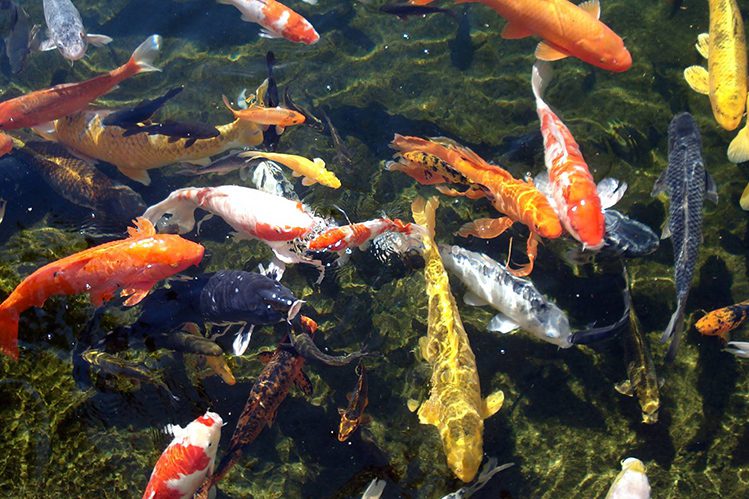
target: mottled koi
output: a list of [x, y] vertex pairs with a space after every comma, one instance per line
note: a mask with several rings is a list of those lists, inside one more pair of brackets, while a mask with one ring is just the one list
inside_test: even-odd
[[742, 325], [749, 317], [749, 301], [745, 301], [736, 304], [711, 311], [697, 321], [695, 325], [696, 329], [703, 335], [710, 336], [718, 336], [725, 342], [729, 340], [728, 333]]
[[308, 246], [311, 251], [342, 251], [352, 248], [366, 249], [372, 239], [386, 232], [396, 232], [410, 235], [414, 233], [418, 233], [420, 228], [416, 224], [405, 223], [398, 219], [393, 219], [382, 217], [360, 223], [349, 224], [345, 226], [329, 228], [310, 241]]
[[356, 369], [357, 382], [353, 391], [347, 395], [349, 402], [347, 409], [339, 409], [339, 413], [341, 417], [338, 434], [338, 439], [341, 443], [347, 440], [365, 419], [364, 411], [368, 404], [368, 385], [365, 367], [361, 359]]

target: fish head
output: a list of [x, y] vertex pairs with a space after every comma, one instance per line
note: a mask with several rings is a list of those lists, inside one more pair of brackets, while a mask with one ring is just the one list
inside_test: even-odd
[[629, 69], [632, 64], [632, 58], [630, 53], [624, 45], [623, 40], [612, 32], [612, 36], [607, 36], [599, 38], [580, 40], [577, 44], [583, 51], [589, 54], [590, 61], [585, 61], [603, 69], [615, 72], [623, 72]]
[[84, 32], [77, 32], [71, 31], [63, 34], [55, 41], [58, 49], [65, 59], [72, 61], [76, 61], [82, 59], [85, 55], [87, 48], [86, 36]]
[[448, 419], [446, 427], [441, 430], [446, 457], [448, 466], [457, 477], [464, 482], [470, 482], [476, 476], [483, 457], [482, 441], [483, 423], [480, 416], [476, 413], [472, 413]]
[[642, 414], [642, 422], [646, 424], [654, 424], [658, 422], [659, 398], [654, 398], [640, 403]]
[[597, 250], [603, 246], [603, 240], [605, 232], [605, 219], [598, 196], [593, 191], [592, 195], [579, 197], [579, 199], [569, 204], [567, 208], [567, 214], [568, 229], [575, 239], [583, 243], [585, 249]]
[[562, 348], [568, 348], [572, 346], [571, 339], [572, 333], [569, 325], [569, 321], [566, 314], [554, 304], [544, 302], [540, 306], [535, 308], [537, 319], [542, 325], [544, 336], [540, 339], [556, 345]]
[[124, 185], [114, 185], [106, 191], [104, 196], [97, 204], [97, 211], [116, 220], [129, 221], [141, 214], [147, 209], [147, 206], [140, 194], [139, 194], [129, 187]]
[[[560, 237], [563, 231], [561, 223], [559, 219], [553, 211], [553, 210], [549, 204], [547, 213], [544, 213], [540, 210], [536, 212], [531, 212], [532, 218], [527, 225], [530, 227], [533, 232], [545, 238], [554, 239]], [[536, 208], [544, 208], [546, 207], [539, 206]]]
[[193, 446], [203, 450], [210, 462], [209, 468], [212, 470], [221, 435], [221, 429], [223, 425], [223, 419], [216, 413], [208, 411], [203, 415], [199, 417], [189, 424], [185, 430], [185, 438], [181, 445], [189, 446]]
[[350, 418], [346, 412], [341, 413], [341, 418], [339, 426], [338, 436], [337, 437], [340, 442], [346, 441], [354, 431], [358, 428], [359, 424], [358, 418]]

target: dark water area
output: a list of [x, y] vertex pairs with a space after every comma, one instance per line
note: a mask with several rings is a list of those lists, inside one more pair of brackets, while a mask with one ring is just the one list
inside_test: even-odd
[[[494, 311], [462, 304], [463, 286], [450, 279], [477, 362], [483, 397], [501, 388], [505, 395], [504, 408], [484, 422], [484, 454], [516, 465], [494, 477], [474, 498], [603, 497], [628, 456], [645, 463], [653, 497], [745, 497], [749, 479], [749, 364], [723, 351], [719, 337], [702, 337], [691, 325], [705, 312], [749, 297], [747, 217], [737, 203], [749, 177], [748, 165], [728, 163], [725, 150], [735, 134], [717, 126], [707, 97], [693, 92], [682, 78], [683, 68], [704, 62], [694, 48], [697, 35], [708, 30], [706, 1], [688, 1], [672, 18], [668, 1], [602, 0], [602, 20], [624, 38], [635, 63], [626, 73], [610, 73], [571, 58], [558, 62], [545, 99], [574, 134], [597, 182], [607, 176], [627, 181], [629, 189], [616, 208], [659, 232], [667, 213], [667, 200], [650, 196], [653, 184], [667, 164], [667, 126], [675, 112], [690, 111], [701, 129], [706, 167], [718, 185], [719, 205], [706, 204], [703, 242], [687, 307], [687, 328], [676, 362], [664, 364], [667, 346], [658, 341], [675, 307], [672, 243], [665, 239], [653, 255], [627, 261], [633, 302], [663, 384], [658, 423], [643, 425], [637, 401], [615, 392], [614, 385], [626, 378], [622, 338], [563, 350], [521, 332], [507, 335], [485, 331]], [[306, 126], [287, 129], [276, 151], [323, 159], [343, 183], [340, 189], [295, 184], [304, 203], [345, 225], [340, 208], [355, 222], [386, 215], [411, 220], [410, 201], [436, 192], [400, 173], [384, 171], [393, 134], [451, 137], [519, 177], [544, 170], [543, 149], [530, 81], [536, 39], [504, 40], [498, 35], [505, 21], [481, 4], [451, 6], [457, 18], [437, 14], [403, 20], [378, 12], [379, 2], [320, 0], [315, 6], [296, 0], [285, 2], [313, 23], [322, 38], [312, 47], [258, 37], [258, 25], [242, 22], [237, 9], [210, 1], [76, 0], [87, 30], [114, 38], [105, 48], [89, 47], [86, 58], [70, 66], [56, 50], [33, 55], [21, 75], [0, 74], [2, 100], [57, 83], [79, 81], [122, 64], [145, 37], [158, 32], [164, 39], [157, 72], [135, 76], [95, 102], [100, 107], [121, 107], [159, 96], [181, 83], [186, 89], [159, 111], [161, 117], [221, 125], [233, 120], [220, 98], [253, 91], [266, 78], [265, 53], [275, 52], [277, 84], [318, 116], [327, 113], [352, 157], [350, 168], [336, 163], [332, 139]], [[248, 448], [243, 459], [219, 484], [218, 497], [359, 497], [374, 477], [388, 481], [383, 497], [439, 498], [464, 485], [449, 471], [436, 427], [421, 424], [406, 402], [429, 397], [430, 368], [416, 351], [427, 328], [427, 302], [422, 271], [391, 276], [368, 253], [355, 250], [350, 262], [318, 286], [316, 270], [304, 265], [289, 266], [281, 282], [303, 300], [321, 328], [316, 341], [323, 351], [340, 353], [366, 347], [382, 355], [368, 359], [370, 422], [344, 443], [337, 442], [338, 414], [355, 382], [354, 366], [332, 367], [308, 360], [305, 370], [315, 388], [311, 398], [294, 389], [280, 407], [275, 422]], [[273, 347], [284, 333], [282, 326], [259, 327], [245, 356], [226, 355], [238, 383], [233, 387], [168, 350], [150, 351], [135, 341], [122, 355], [153, 368], [180, 400], [175, 404], [160, 389], [76, 373], [72, 353], [90, 333], [96, 336], [137, 319], [140, 308], [105, 307], [91, 328], [94, 309], [86, 296], [57, 297], [21, 315], [19, 362], [0, 358], [0, 497], [140, 497], [158, 457], [171, 439], [161, 431], [168, 424], [185, 425], [210, 408], [225, 420], [219, 451], [225, 450], [251, 387], [263, 366], [255, 353]], [[23, 278], [42, 265], [95, 244], [122, 237], [125, 224], [100, 226], [90, 210], [68, 203], [14, 155], [0, 159], [0, 197], [9, 202], [0, 230], [0, 289], [6, 297]], [[554, 240], [541, 243], [532, 282], [568, 313], [573, 328], [613, 323], [621, 316], [624, 281], [618, 266], [570, 266], [561, 258], [567, 247]], [[463, 222], [496, 214], [487, 202], [442, 197], [437, 216], [437, 241], [462, 246], [505, 262], [511, 236], [514, 262], [523, 262], [526, 230], [519, 225], [493, 241], [453, 236]], [[206, 246], [206, 260], [189, 275], [226, 269], [255, 270], [272, 256], [263, 243], [226, 238], [231, 228], [216, 216], [185, 236]], [[103, 173], [138, 192], [150, 207], [181, 186], [245, 185], [238, 174], [186, 177], [173, 166], [152, 170], [149, 187], [133, 182], [110, 165], [97, 164]], [[42, 2], [26, 2], [33, 23], [44, 24]], [[747, 330], [738, 329], [731, 339], [744, 340]]]

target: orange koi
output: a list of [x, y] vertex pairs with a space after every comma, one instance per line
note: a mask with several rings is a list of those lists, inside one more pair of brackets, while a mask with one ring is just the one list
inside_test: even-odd
[[19, 315], [30, 307], [42, 307], [50, 296], [88, 293], [93, 304], [97, 307], [109, 300], [119, 291], [120, 295], [127, 298], [123, 304], [127, 306], [137, 305], [157, 282], [200, 262], [204, 253], [204, 247], [177, 235], [161, 234], [157, 235], [151, 222], [144, 218], [138, 218], [128, 230], [129, 237], [90, 248], [43, 266], [21, 282], [0, 306], [0, 351], [16, 360], [19, 355], [17, 342]]
[[429, 153], [444, 161], [471, 181], [481, 187], [485, 196], [492, 204], [495, 209], [507, 216], [497, 219], [479, 219], [464, 225], [457, 234], [464, 237], [471, 235], [485, 239], [497, 237], [505, 231], [515, 222], [520, 222], [527, 226], [531, 233], [526, 246], [529, 262], [520, 269], [507, 269], [514, 275], [521, 277], [529, 275], [532, 271], [537, 251], [538, 236], [552, 239], [560, 237], [563, 231], [559, 218], [544, 195], [530, 182], [513, 178], [510, 173], [500, 167], [488, 163], [474, 152], [448, 139], [440, 138], [429, 140], [416, 137], [407, 137], [396, 134], [390, 146], [399, 151], [420, 151]]
[[161, 37], [153, 34], [135, 50], [127, 63], [107, 73], [82, 82], [57, 85], [48, 89], [35, 91], [28, 94], [0, 102], [0, 130], [13, 130], [35, 126], [52, 121], [85, 108], [90, 102], [111, 90], [122, 81], [139, 73], [160, 70], [152, 66], [161, 44]]
[[277, 133], [283, 133], [285, 127], [303, 124], [306, 120], [304, 115], [296, 111], [278, 106], [274, 107], [267, 107], [256, 105], [252, 105], [245, 109], [234, 109], [226, 96], [222, 94], [222, 99], [227, 109], [231, 111], [236, 119], [240, 119], [264, 126], [276, 126]]
[[398, 232], [410, 235], [420, 226], [410, 223], [405, 223], [398, 219], [392, 219], [384, 217], [360, 223], [355, 223], [344, 226], [327, 229], [308, 243], [308, 248], [313, 251], [343, 251], [347, 249], [357, 247], [365, 250], [371, 240], [385, 232]]
[[[621, 38], [605, 24], [599, 20], [601, 8], [599, 0], [588, 0], [576, 5], [567, 0], [457, 0], [457, 3], [481, 3], [494, 10], [508, 21], [500, 36], [505, 39], [520, 39], [532, 36], [539, 36], [543, 41], [539, 43], [535, 52], [536, 58], [546, 61], [555, 61], [571, 56], [575, 57], [594, 66], [614, 72], [624, 72], [632, 66], [632, 59]], [[419, 5], [430, 4], [432, 0], [416, 0]]]
[[597, 187], [576, 141], [567, 127], [543, 100], [543, 92], [551, 77], [551, 66], [545, 63], [535, 63], [532, 72], [532, 89], [536, 99], [537, 111], [544, 140], [545, 162], [548, 174], [549, 194], [560, 220], [564, 227], [574, 238], [583, 243], [584, 248], [598, 249], [602, 247], [605, 228], [605, 222], [601, 200], [597, 192]]
[[745, 301], [736, 304], [711, 311], [697, 321], [695, 325], [696, 329], [703, 335], [710, 336], [718, 336], [725, 342], [729, 341], [728, 333], [742, 325], [749, 317], [749, 301]]
[[339, 413], [341, 417], [338, 434], [338, 440], [343, 443], [354, 433], [361, 423], [365, 422], [366, 414], [365, 416], [364, 411], [368, 404], [368, 386], [365, 369], [361, 359], [355, 371], [358, 377], [354, 391], [347, 395], [349, 402], [347, 409], [339, 409]]

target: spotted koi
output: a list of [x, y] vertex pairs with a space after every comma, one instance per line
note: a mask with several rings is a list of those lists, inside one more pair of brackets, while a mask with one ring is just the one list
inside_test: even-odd
[[342, 251], [356, 247], [366, 250], [372, 239], [386, 232], [396, 232], [410, 235], [418, 230], [418, 225], [410, 223], [405, 223], [398, 219], [393, 219], [383, 217], [360, 223], [356, 223], [328, 229], [310, 241], [308, 246], [311, 251]]
[[728, 333], [742, 325], [749, 317], [749, 301], [745, 301], [733, 305], [714, 310], [699, 319], [695, 325], [696, 329], [703, 335], [710, 336], [718, 336], [725, 342], [729, 340]]
[[241, 20], [256, 23], [262, 27], [260, 36], [266, 38], [283, 38], [296, 43], [303, 43], [309, 45], [316, 43], [319, 39], [319, 35], [308, 20], [287, 6], [275, 0], [217, 0], [219, 4], [233, 5], [242, 13]]

